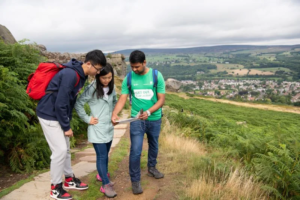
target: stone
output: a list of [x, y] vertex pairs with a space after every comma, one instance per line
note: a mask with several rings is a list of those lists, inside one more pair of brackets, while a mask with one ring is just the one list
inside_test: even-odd
[[93, 156], [85, 156], [78, 159], [82, 161], [92, 162], [96, 162], [96, 156], [95, 155]]
[[127, 129], [128, 125], [129, 124], [119, 124], [115, 126], [114, 125], [114, 129]]
[[127, 129], [115, 129], [114, 132], [114, 140], [116, 138], [120, 138], [125, 134], [126, 130]]
[[72, 153], [75, 153], [80, 151], [81, 150], [77, 149], [73, 148], [75, 149], [70, 149], [71, 154]]
[[181, 86], [182, 86], [181, 82], [175, 79], [170, 78], [165, 81], [166, 89], [167, 90], [171, 92], [178, 92]]
[[88, 148], [83, 151], [81, 152], [94, 152], [95, 154], [95, 152], [94, 148]]
[[113, 148], [114, 147], [119, 143], [120, 139], [121, 138], [114, 138], [111, 146]]
[[107, 62], [111, 64], [114, 69], [115, 76], [116, 75], [120, 77], [123, 78], [127, 75], [126, 74], [127, 66], [125, 60], [125, 56], [122, 54], [109, 54], [105, 57], [107, 57]]
[[76, 155], [81, 155], [79, 156], [86, 155], [88, 156], [89, 155], [96, 155], [95, 150], [94, 152], [90, 151], [86, 152], [87, 151], [83, 151], [81, 152], [77, 152]]
[[0, 24], [0, 38], [7, 44], [13, 44], [17, 42], [11, 32], [4, 26]]

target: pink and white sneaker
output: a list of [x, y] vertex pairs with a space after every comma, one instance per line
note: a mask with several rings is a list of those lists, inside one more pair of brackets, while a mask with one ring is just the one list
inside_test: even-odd
[[[101, 182], [102, 182], [102, 179], [98, 173], [96, 176], [96, 178], [97, 180]], [[107, 174], [108, 178], [110, 178], [110, 174], [108, 172]]]
[[[102, 179], [98, 173], [96, 176], [96, 178], [97, 180], [101, 182], [102, 182]], [[114, 187], [115, 183], [110, 181], [109, 183], [112, 187], [113, 185]], [[108, 178], [110, 178], [110, 174], [108, 172], [107, 174]]]
[[109, 185], [111, 184], [107, 184], [103, 186], [101, 186], [100, 191], [106, 195], [107, 197], [112, 198], [113, 198], [117, 196], [117, 194], [114, 189], [113, 186]]

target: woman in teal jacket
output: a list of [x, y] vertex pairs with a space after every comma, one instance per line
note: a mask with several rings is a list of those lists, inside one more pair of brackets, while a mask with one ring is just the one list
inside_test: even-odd
[[[88, 129], [88, 141], [92, 143], [94, 147], [97, 157], [96, 163], [98, 172], [97, 179], [102, 181], [102, 186], [99, 190], [109, 197], [114, 197], [117, 195], [113, 188], [113, 183], [109, 181], [108, 166], [108, 154], [113, 140], [114, 128], [111, 122], [111, 118], [112, 112], [117, 101], [116, 94], [114, 88], [114, 74], [112, 66], [108, 63], [96, 76], [95, 80], [88, 86], [79, 98], [75, 104], [75, 108], [80, 118], [85, 122], [89, 124]], [[90, 106], [91, 113], [90, 116], [85, 112], [84, 107], [85, 102]]]

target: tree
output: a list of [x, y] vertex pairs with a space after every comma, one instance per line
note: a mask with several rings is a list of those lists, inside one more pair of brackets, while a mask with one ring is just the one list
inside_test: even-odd
[[219, 96], [221, 94], [219, 90], [215, 90], [215, 92], [214, 90], [215, 94]]

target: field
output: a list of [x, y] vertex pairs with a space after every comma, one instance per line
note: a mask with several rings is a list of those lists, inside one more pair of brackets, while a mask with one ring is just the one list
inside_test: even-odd
[[243, 76], [248, 74], [249, 70], [247, 69], [238, 69], [234, 70], [228, 70], [228, 74], [232, 74], [236, 76], [236, 75]]
[[225, 71], [229, 74], [231, 74], [235, 76], [244, 76], [249, 74], [250, 75], [274, 75], [276, 71], [281, 71], [290, 72], [290, 70], [286, 68], [281, 67], [277, 68], [265, 68], [245, 69], [243, 65], [237, 64], [216, 64], [217, 68], [216, 70], [210, 70], [211, 73], [216, 73]]
[[226, 71], [229, 73], [233, 72], [231, 71], [238, 69], [236, 70], [243, 69], [244, 67], [243, 65], [235, 64], [216, 64], [217, 68], [216, 70], [210, 70], [211, 73], [214, 73]]
[[264, 72], [265, 71], [273, 72], [280, 71], [290, 72], [291, 70], [287, 68], [281, 67], [277, 67], [279, 68], [259, 68], [259, 70]]
[[[299, 199], [300, 189], [300, 180], [297, 178], [300, 171], [299, 158], [299, 151], [300, 137], [299, 128], [300, 123], [299, 118], [299, 114], [287, 113], [243, 107], [228, 104], [213, 102], [201, 99], [194, 98], [184, 99], [176, 95], [166, 94], [166, 104], [170, 107], [177, 110], [177, 112], [167, 113], [167, 117], [175, 124], [183, 129], [182, 133], [187, 137], [196, 138], [215, 149], [220, 149], [219, 157], [223, 157], [234, 160], [256, 180], [260, 181], [264, 184], [263, 189], [272, 195], [272, 199]], [[226, 168], [226, 163], [216, 159], [210, 162], [219, 162], [211, 168], [216, 169], [218, 165], [222, 168]], [[231, 164], [228, 168], [235, 166]]]
[[287, 50], [286, 48], [282, 47], [271, 47], [263, 49], [247, 50], [233, 52], [230, 54], [251, 54], [255, 55], [263, 53], [264, 54], [271, 53], [282, 52]]
[[270, 61], [272, 61], [276, 60], [276, 54], [262, 54], [264, 55], [256, 56], [261, 59], [266, 59]]
[[273, 75], [276, 73], [268, 71], [263, 71], [256, 69], [250, 69], [249, 74], [250, 75]]

